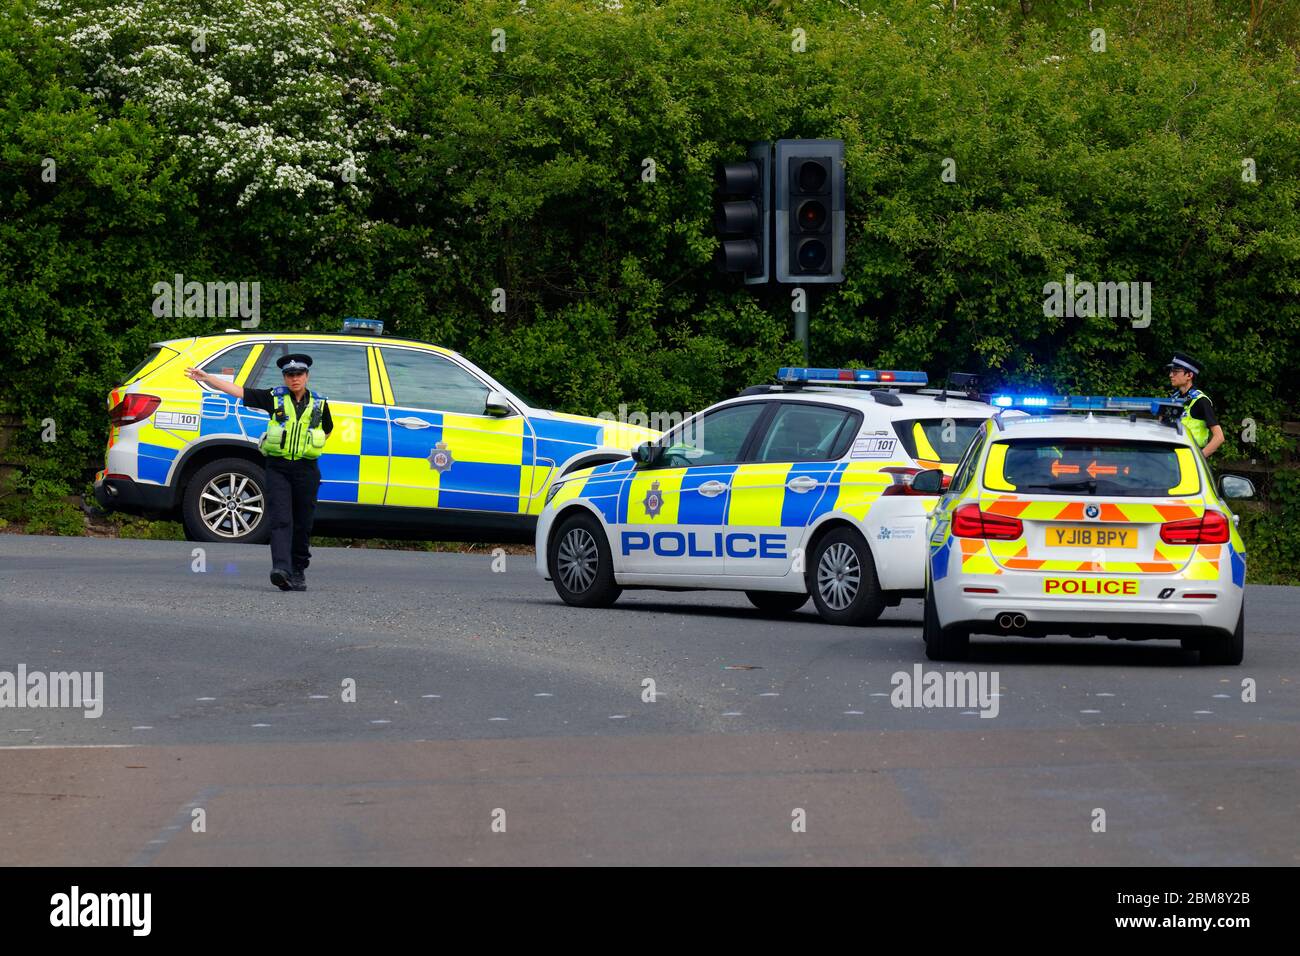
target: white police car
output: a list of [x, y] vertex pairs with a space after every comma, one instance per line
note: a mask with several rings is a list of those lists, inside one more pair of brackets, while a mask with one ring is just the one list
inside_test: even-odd
[[926, 557], [925, 521], [935, 497], [920, 497], [911, 486], [911, 476], [929, 468], [950, 472], [972, 437], [997, 409], [953, 391], [917, 391], [927, 383], [924, 372], [783, 368], [777, 385], [756, 387], [701, 412], [655, 442], [641, 445], [631, 458], [562, 476], [551, 486], [536, 529], [537, 567], [566, 603], [578, 606], [610, 606], [625, 587], [743, 590], [758, 609], [775, 613], [795, 611], [812, 596], [821, 617], [836, 624], [866, 624], [907, 594], [921, 595]]
[[[1000, 413], [980, 428], [928, 523], [929, 556], [923, 634], [930, 659], [959, 660], [967, 655], [971, 633], [1040, 637], [1054, 634], [1140, 640], [1166, 638], [1199, 650], [1203, 663], [1239, 664], [1243, 658], [1245, 548], [1225, 499], [1250, 497], [1255, 491], [1247, 478], [1223, 475], [1218, 492], [1203, 455], [1179, 424], [1137, 418], [1139, 411], [1157, 413], [1167, 400], [1077, 396], [1063, 397], [994, 397], [995, 404], [1050, 413], [1007, 420]], [[945, 476], [936, 470], [916, 477], [915, 487], [937, 491]]]

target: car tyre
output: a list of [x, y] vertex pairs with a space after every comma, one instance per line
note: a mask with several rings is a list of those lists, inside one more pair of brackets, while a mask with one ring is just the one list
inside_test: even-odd
[[922, 631], [926, 649], [927, 659], [935, 661], [964, 661], [969, 653], [969, 630], [956, 627], [941, 627], [939, 622], [932, 583], [927, 578], [927, 584], [924, 602]]
[[578, 511], [560, 522], [548, 541], [548, 571], [557, 593], [566, 604], [579, 607], [601, 608], [613, 606], [623, 591], [614, 581], [612, 557], [605, 532], [599, 521], [589, 513]]
[[814, 548], [805, 573], [807, 588], [822, 619], [831, 624], [851, 626], [869, 624], [879, 617], [885, 607], [885, 597], [879, 585], [870, 548], [865, 538], [855, 530], [847, 527], [837, 527], [821, 537]]
[[1230, 634], [1226, 633], [1206, 639], [1200, 650], [1200, 662], [1205, 665], [1224, 665], [1233, 666], [1240, 665], [1244, 658], [1244, 601], [1235, 628]]
[[181, 517], [188, 541], [252, 544], [265, 544], [270, 538], [270, 523], [265, 512], [267, 503], [265, 473], [261, 466], [242, 458], [218, 459], [201, 467], [190, 477], [183, 491]]
[[745, 591], [746, 596], [753, 606], [764, 613], [776, 615], [790, 614], [798, 610], [806, 604], [810, 595], [785, 592]]

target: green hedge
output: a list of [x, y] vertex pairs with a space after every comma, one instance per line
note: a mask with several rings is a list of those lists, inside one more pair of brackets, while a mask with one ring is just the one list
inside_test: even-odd
[[[261, 282], [262, 328], [337, 328], [342, 315], [382, 316], [391, 331], [457, 348], [542, 405], [578, 412], [699, 409], [797, 360], [786, 292], [750, 293], [712, 271], [712, 171], [753, 139], [840, 136], [847, 144], [849, 240], [846, 282], [814, 296], [812, 361], [984, 372], [993, 381], [1058, 390], [1148, 394], [1166, 387], [1160, 367], [1176, 347], [1203, 357], [1233, 455], [1278, 459], [1300, 353], [1300, 106], [1296, 19], [1279, 3], [1252, 24], [1246, 4], [1213, 2], [928, 4], [719, 0], [381, 3], [287, 0], [277, 7], [248, 0], [0, 0], [0, 342], [4, 405], [22, 419], [17, 449], [29, 478], [78, 487], [103, 450], [105, 395], [153, 340], [223, 329], [230, 319], [154, 317], [152, 284], [172, 277]], [[1070, 274], [1090, 280], [1152, 282], [1152, 324], [1043, 316], [1044, 285]], [[1242, 419], [1257, 422], [1257, 442], [1242, 444]], [[506, 312], [489, 309], [494, 288], [506, 290]], [[1106, 53], [1091, 51], [1093, 29], [1106, 30]], [[57, 441], [40, 441], [44, 419], [55, 419]], [[956, 161], [956, 183], [941, 181], [944, 158]], [[1242, 182], [1242, 160], [1253, 159], [1258, 182]], [[55, 183], [41, 178], [46, 157], [58, 163]], [[505, 52], [492, 52], [495, 29], [504, 30]], [[795, 29], [805, 31], [806, 50], [792, 50]], [[194, 25], [209, 29], [196, 52]]]

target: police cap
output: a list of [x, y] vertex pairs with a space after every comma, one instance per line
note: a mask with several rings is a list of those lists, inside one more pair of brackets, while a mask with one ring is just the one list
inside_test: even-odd
[[300, 353], [295, 353], [283, 356], [278, 359], [276, 363], [279, 368], [285, 373], [296, 371], [308, 371], [313, 363], [312, 358], [308, 355]]

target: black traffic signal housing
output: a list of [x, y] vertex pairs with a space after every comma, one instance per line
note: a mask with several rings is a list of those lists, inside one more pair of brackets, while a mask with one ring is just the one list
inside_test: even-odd
[[845, 185], [843, 140], [777, 140], [772, 168], [775, 179], [775, 277], [778, 282], [794, 284], [843, 282], [845, 235]]
[[718, 170], [718, 202], [714, 225], [721, 243], [714, 257], [719, 272], [742, 273], [744, 284], [766, 284], [770, 278], [771, 192], [771, 142], [760, 142], [750, 146], [747, 161], [725, 164]]

